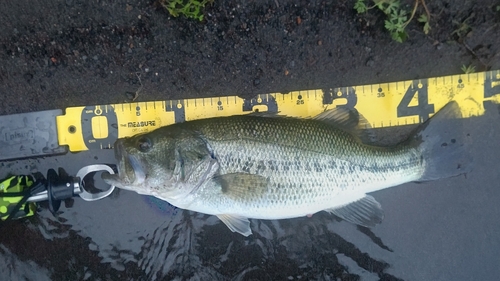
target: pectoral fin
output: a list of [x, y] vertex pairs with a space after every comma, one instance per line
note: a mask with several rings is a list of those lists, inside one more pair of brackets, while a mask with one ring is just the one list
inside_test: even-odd
[[232, 173], [214, 177], [214, 180], [220, 184], [223, 193], [232, 198], [238, 200], [242, 199], [246, 199], [250, 200], [254, 198], [259, 198], [267, 191], [268, 183], [268, 179], [264, 177], [258, 175], [245, 173]]
[[233, 232], [237, 232], [247, 237], [248, 236], [252, 234], [252, 232], [250, 228], [250, 223], [248, 219], [248, 218], [235, 215], [223, 214], [221, 215], [217, 215], [218, 218]]
[[372, 227], [381, 222], [384, 218], [384, 214], [382, 209], [380, 203], [376, 201], [371, 195], [366, 195], [358, 200], [343, 206], [336, 208], [326, 209], [325, 211], [329, 212], [349, 222], [359, 225], [367, 227]]

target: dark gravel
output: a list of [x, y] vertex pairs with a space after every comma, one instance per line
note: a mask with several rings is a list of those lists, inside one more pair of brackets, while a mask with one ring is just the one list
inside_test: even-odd
[[[0, 100], [3, 105], [0, 114], [6, 114], [83, 105], [113, 103], [127, 101], [127, 92], [134, 92], [140, 87], [136, 73], [140, 74], [144, 87], [138, 101], [207, 96], [234, 95], [248, 96], [263, 93], [395, 81], [460, 73], [462, 65], [474, 64], [478, 71], [491, 68], [498, 68], [500, 63], [498, 29], [499, 13], [495, 11], [495, 1], [483, 1], [476, 3], [469, 1], [427, 1], [433, 15], [431, 33], [426, 37], [416, 21], [408, 26], [410, 38], [403, 45], [392, 41], [383, 26], [383, 15], [375, 10], [366, 15], [359, 15], [352, 9], [354, 1], [217, 1], [206, 9], [204, 22], [172, 17], [154, 1], [89, 1], [77, 0], [59, 1], [19, 0], [0, 3]], [[464, 20], [471, 29], [460, 37], [454, 32]]]

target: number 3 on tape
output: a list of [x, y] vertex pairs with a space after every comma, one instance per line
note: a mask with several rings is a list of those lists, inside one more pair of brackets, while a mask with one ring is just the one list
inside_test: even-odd
[[[64, 116], [57, 116], [58, 141], [60, 145], [68, 145], [71, 152], [97, 148], [111, 148], [115, 138], [131, 136], [140, 132], [146, 132], [169, 124], [192, 120], [222, 116], [247, 114], [254, 111], [278, 112], [282, 115], [293, 117], [314, 117], [328, 108], [340, 106], [354, 108], [365, 117], [372, 128], [406, 125], [422, 123], [452, 100], [458, 102], [464, 118], [481, 115], [485, 112], [487, 107], [500, 103], [500, 70], [492, 71], [378, 84], [299, 91], [284, 93], [259, 94], [257, 98], [245, 99], [236, 96], [218, 97], [149, 102], [141, 102], [130, 104], [96, 105], [94, 110], [88, 110], [88, 107], [68, 108]], [[140, 129], [134, 124], [141, 124]], [[90, 113], [85, 115], [87, 109]]]

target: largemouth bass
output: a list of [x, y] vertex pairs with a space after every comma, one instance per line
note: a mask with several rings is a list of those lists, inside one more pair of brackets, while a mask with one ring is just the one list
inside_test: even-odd
[[345, 220], [362, 226], [371, 227], [381, 222], [384, 214], [380, 204], [368, 193], [413, 181], [425, 181], [458, 175], [467, 171], [467, 163], [464, 159], [464, 141], [457, 136], [462, 132], [449, 133], [450, 129], [443, 120], [461, 114], [456, 103], [452, 102], [421, 126], [407, 141], [392, 147], [379, 147], [363, 143], [346, 125], [346, 115], [337, 110], [328, 111], [315, 118], [309, 119], [247, 115], [204, 119], [170, 125], [145, 134], [117, 140], [114, 147], [118, 165], [118, 175], [103, 174], [103, 179], [109, 184], [141, 194], [155, 196], [180, 208], [217, 216], [234, 232], [247, 236], [252, 234], [249, 219], [285, 219], [311, 215], [320, 211], [327, 211]]

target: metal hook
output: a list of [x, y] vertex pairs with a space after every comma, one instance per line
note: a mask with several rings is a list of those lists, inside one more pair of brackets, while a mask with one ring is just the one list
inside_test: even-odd
[[76, 177], [80, 179], [80, 186], [82, 192], [78, 194], [83, 200], [88, 201], [94, 201], [102, 199], [110, 195], [116, 186], [112, 186], [107, 190], [97, 193], [89, 193], [85, 188], [84, 180], [83, 182], [84, 177], [91, 173], [101, 171], [106, 171], [110, 173], [110, 174], [114, 174], [114, 172], [110, 166], [101, 164], [95, 164], [87, 166], [80, 169], [77, 174]]

